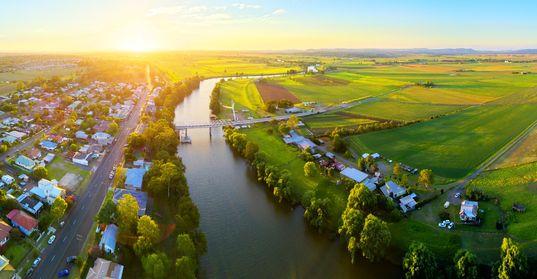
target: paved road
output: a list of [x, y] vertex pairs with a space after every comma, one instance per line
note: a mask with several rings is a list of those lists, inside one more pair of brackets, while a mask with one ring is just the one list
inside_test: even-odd
[[110, 151], [104, 158], [99, 166], [93, 174], [86, 191], [78, 200], [65, 219], [65, 225], [56, 234], [56, 241], [51, 245], [45, 248], [41, 255], [42, 261], [32, 274], [31, 278], [56, 278], [58, 272], [66, 266], [65, 261], [66, 257], [80, 254], [81, 250], [93, 224], [94, 218], [98, 211], [106, 195], [108, 189], [111, 183], [108, 176], [114, 165], [122, 161], [123, 153], [123, 147], [126, 142], [128, 136], [138, 125], [142, 108], [146, 101], [147, 97], [147, 92], [145, 92], [122, 129], [117, 138], [117, 142], [112, 146]]

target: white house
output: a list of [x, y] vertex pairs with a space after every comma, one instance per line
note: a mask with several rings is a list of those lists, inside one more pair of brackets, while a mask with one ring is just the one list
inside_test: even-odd
[[3, 175], [1, 179], [4, 183], [8, 185], [13, 184], [11, 183], [15, 182], [15, 180], [12, 176], [8, 175]]
[[414, 193], [412, 193], [408, 195], [401, 198], [399, 202], [402, 211], [406, 213], [408, 211], [415, 209], [415, 207], [417, 204], [416, 200], [415, 202], [416, 194]]
[[109, 134], [104, 132], [98, 132], [92, 135], [92, 139], [96, 141], [101, 145], [107, 145], [113, 142], [113, 138], [114, 137]]
[[76, 152], [72, 159], [73, 163], [82, 165], [87, 166], [89, 165], [89, 161], [91, 158], [92, 154], [90, 153], [80, 152]]
[[461, 206], [459, 214], [460, 219], [467, 222], [470, 221], [475, 221], [477, 220], [478, 210], [478, 202], [474, 201], [464, 200], [461, 204]]
[[36, 196], [41, 200], [48, 203], [51, 206], [55, 200], [59, 197], [63, 195], [65, 191], [64, 189], [58, 187], [58, 181], [54, 180], [51, 181], [46, 179], [41, 179], [38, 183], [38, 185], [29, 191]]
[[382, 192], [386, 197], [397, 198], [405, 194], [406, 193], [406, 189], [392, 181], [388, 181], [385, 185], [380, 188]]
[[75, 137], [78, 139], [88, 139], [89, 136], [83, 131], [78, 131], [75, 133]]

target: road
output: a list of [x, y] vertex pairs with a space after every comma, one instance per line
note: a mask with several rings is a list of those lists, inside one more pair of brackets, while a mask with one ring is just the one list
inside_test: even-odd
[[42, 260], [40, 264], [34, 271], [31, 278], [56, 278], [58, 272], [66, 266], [65, 261], [66, 257], [80, 254], [86, 239], [92, 227], [94, 221], [94, 217], [97, 213], [102, 203], [111, 184], [109, 174], [114, 165], [122, 161], [123, 155], [123, 146], [126, 144], [128, 135], [136, 128], [139, 122], [142, 109], [147, 99], [147, 91], [144, 91], [140, 100], [131, 113], [117, 137], [117, 142], [113, 145], [108, 153], [103, 159], [101, 163], [93, 174], [86, 191], [76, 202], [74, 206], [65, 218], [65, 226], [56, 232], [56, 241], [44, 249], [41, 254]]

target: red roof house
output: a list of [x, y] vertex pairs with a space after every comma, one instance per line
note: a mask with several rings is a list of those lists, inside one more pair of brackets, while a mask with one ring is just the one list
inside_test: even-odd
[[8, 213], [7, 217], [11, 222], [14, 227], [19, 228], [21, 232], [28, 236], [37, 229], [38, 225], [38, 220], [34, 218], [22, 211], [17, 209], [14, 209]]

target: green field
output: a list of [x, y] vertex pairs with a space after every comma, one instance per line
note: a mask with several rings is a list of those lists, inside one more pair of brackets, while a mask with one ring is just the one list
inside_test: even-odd
[[350, 137], [349, 140], [350, 148], [360, 152], [378, 152], [391, 159], [405, 163], [418, 168], [431, 168], [435, 174], [448, 178], [461, 178], [467, 174], [519, 134], [533, 122], [537, 113], [537, 105], [504, 105], [502, 106], [484, 106], [474, 107], [455, 114], [429, 121], [423, 122], [400, 128], [369, 133]]
[[346, 205], [347, 199], [347, 194], [342, 186], [338, 186], [332, 181], [324, 177], [319, 176], [313, 177], [306, 177], [304, 174], [304, 167], [305, 161], [297, 157], [298, 153], [296, 148], [286, 145], [277, 134], [271, 135], [267, 133], [268, 126], [260, 126], [260, 127], [249, 129], [242, 131], [247, 135], [248, 139], [258, 144], [261, 151], [267, 154], [268, 160], [271, 164], [281, 169], [286, 169], [291, 173], [290, 178], [290, 184], [293, 188], [293, 194], [300, 198], [308, 191], [313, 190], [317, 191], [317, 195], [321, 198], [329, 198], [330, 202], [328, 211], [330, 215], [330, 220], [338, 220]]
[[[232, 100], [235, 104], [235, 109], [238, 111], [245, 110], [249, 110], [253, 116], [263, 116], [269, 114], [264, 110], [264, 104], [260, 94], [259, 93], [254, 82], [250, 79], [235, 79], [224, 82], [221, 88], [221, 95], [220, 100], [223, 106], [231, 106]], [[232, 112], [230, 109], [223, 108], [221, 114], [228, 115]]]
[[[508, 168], [485, 172], [479, 177], [471, 182], [470, 186], [475, 186], [481, 188], [489, 196], [499, 198], [499, 204], [502, 210], [509, 213], [514, 203], [520, 203], [527, 208], [526, 213], [515, 213], [513, 220], [508, 226], [507, 232], [516, 239], [529, 245], [535, 246], [535, 239], [536, 235], [535, 230], [537, 226], [537, 200], [535, 196], [537, 193], [537, 162], [516, 167]], [[537, 254], [537, 249], [534, 253]]]
[[52, 68], [47, 70], [25, 71], [21, 71], [0, 73], [0, 81], [29, 81], [34, 79], [38, 77], [49, 78], [56, 76], [62, 77], [71, 75], [75, 73], [79, 68]]
[[338, 112], [332, 112], [334, 113], [321, 114], [308, 117], [304, 118], [303, 120], [310, 128], [315, 129], [323, 129], [321, 130], [329, 129], [333, 129], [337, 127], [352, 128], [360, 125], [369, 124], [377, 122], [377, 121], [370, 119], [365, 118], [361, 118], [354, 114]]
[[390, 120], [407, 121], [412, 121], [426, 119], [436, 116], [442, 115], [460, 110], [464, 108], [464, 106], [449, 105], [441, 105], [417, 103], [407, 103], [381, 99], [381, 100], [364, 103], [346, 110], [344, 111], [362, 115]]

